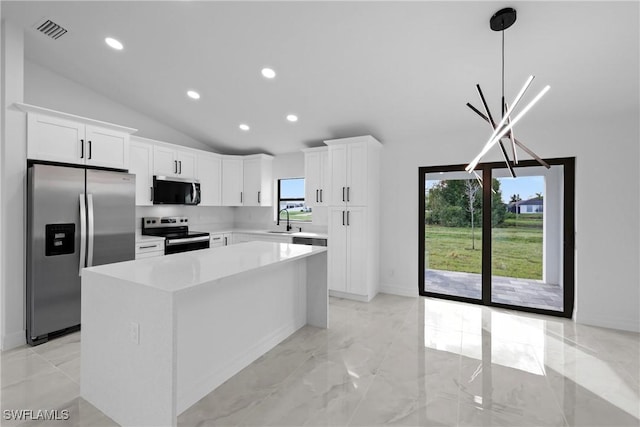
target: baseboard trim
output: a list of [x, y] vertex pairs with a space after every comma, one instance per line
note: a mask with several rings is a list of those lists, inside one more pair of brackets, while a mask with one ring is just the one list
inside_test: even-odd
[[594, 326], [640, 333], [640, 323], [637, 319], [635, 320], [624, 318], [620, 318], [598, 315], [586, 316], [582, 315], [578, 312], [575, 319], [576, 323]]
[[391, 284], [382, 284], [380, 290], [383, 293], [401, 296], [414, 297], [418, 297], [418, 290], [416, 286], [412, 289], [403, 286], [399, 286]]
[[329, 290], [329, 296], [346, 299], [354, 300], [362, 302], [368, 302], [374, 297], [370, 298], [366, 296], [355, 294], [344, 292], [333, 290]]
[[5, 351], [10, 350], [14, 348], [19, 347], [26, 344], [26, 330], [19, 331], [4, 335], [2, 337], [0, 350]]

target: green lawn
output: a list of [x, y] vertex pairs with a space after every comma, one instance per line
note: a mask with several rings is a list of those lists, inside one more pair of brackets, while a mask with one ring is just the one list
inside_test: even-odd
[[[542, 280], [542, 218], [521, 218], [526, 215], [518, 215], [517, 226], [504, 223], [505, 227], [493, 229], [492, 256], [492, 275]], [[425, 244], [427, 252], [425, 256], [425, 268], [476, 273], [481, 273], [481, 252], [482, 243], [481, 238], [482, 232], [481, 228], [475, 228], [475, 249], [472, 249], [472, 238], [471, 228], [447, 227], [426, 225]]]
[[[311, 221], [312, 212], [311, 211], [307, 212], [302, 212], [298, 210], [294, 210], [292, 209], [290, 210], [289, 211], [289, 217], [290, 221]], [[284, 212], [280, 212], [280, 220], [282, 221], [286, 221], [288, 215]]]

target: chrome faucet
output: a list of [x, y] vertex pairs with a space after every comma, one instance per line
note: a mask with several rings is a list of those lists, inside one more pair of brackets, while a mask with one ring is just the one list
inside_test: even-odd
[[287, 208], [283, 208], [278, 212], [277, 225], [280, 225], [280, 213], [283, 211], [285, 211], [287, 215], [287, 220], [286, 231], [290, 231], [292, 228], [290, 224], [290, 221], [289, 212]]

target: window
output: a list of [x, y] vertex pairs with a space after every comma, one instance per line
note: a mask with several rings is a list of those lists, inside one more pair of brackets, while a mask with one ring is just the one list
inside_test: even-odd
[[305, 204], [304, 178], [289, 178], [278, 180], [278, 209], [281, 220], [286, 220], [288, 211], [290, 221], [300, 221], [311, 222], [312, 216], [312, 209]]

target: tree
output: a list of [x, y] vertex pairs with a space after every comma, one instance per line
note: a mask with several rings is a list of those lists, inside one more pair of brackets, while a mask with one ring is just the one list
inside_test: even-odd
[[480, 187], [475, 180], [466, 180], [464, 190], [467, 198], [467, 202], [466, 211], [470, 213], [471, 220], [472, 236], [472, 249], [475, 250], [475, 225], [474, 221], [475, 203], [477, 194]]
[[510, 199], [510, 203], [516, 203], [522, 200], [519, 194], [513, 194]]

